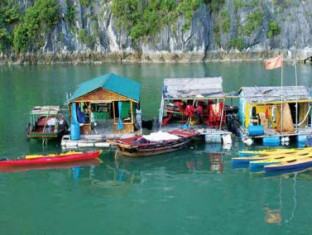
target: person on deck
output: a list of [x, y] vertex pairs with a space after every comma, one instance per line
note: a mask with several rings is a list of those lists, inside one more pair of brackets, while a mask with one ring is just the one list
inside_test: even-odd
[[51, 132], [54, 125], [55, 126], [57, 122], [57, 121], [55, 117], [50, 118], [48, 119], [47, 123], [48, 129], [47, 127], [47, 132]]
[[58, 125], [58, 132], [63, 133], [67, 133], [68, 129], [68, 125], [64, 118], [63, 114], [61, 112], [60, 114], [59, 112], [57, 121]]
[[142, 112], [140, 107], [140, 103], [138, 103], [136, 109], [136, 114], [135, 125], [137, 129], [141, 131], [142, 129]]

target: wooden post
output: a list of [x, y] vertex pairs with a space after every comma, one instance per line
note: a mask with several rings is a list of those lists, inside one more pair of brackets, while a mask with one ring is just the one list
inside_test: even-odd
[[131, 124], [134, 124], [134, 118], [133, 107], [133, 103], [134, 102], [130, 101], [130, 108], [131, 120]]
[[113, 100], [112, 104], [113, 108], [113, 122], [115, 125], [115, 103]]

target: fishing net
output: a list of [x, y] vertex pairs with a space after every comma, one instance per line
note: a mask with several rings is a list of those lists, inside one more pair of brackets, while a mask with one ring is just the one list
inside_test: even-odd
[[289, 104], [286, 103], [282, 105], [282, 112], [278, 119], [277, 118], [277, 123], [276, 130], [279, 132], [294, 132], [295, 129], [294, 128], [293, 122], [290, 109]]

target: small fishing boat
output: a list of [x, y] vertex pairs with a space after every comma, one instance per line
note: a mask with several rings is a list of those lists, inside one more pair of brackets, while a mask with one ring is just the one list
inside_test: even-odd
[[101, 151], [99, 150], [100, 151], [79, 152], [72, 152], [69, 154], [47, 155], [34, 155], [33, 157], [29, 154], [27, 158], [26, 157], [18, 159], [1, 159], [0, 162], [0, 167], [14, 167], [19, 166], [38, 165], [51, 164], [64, 163], [81, 161], [99, 158]]
[[68, 133], [68, 125], [62, 114], [59, 106], [34, 106], [30, 112], [30, 117], [28, 125], [26, 129], [27, 134], [27, 138], [32, 139], [61, 139], [62, 136]]
[[149, 135], [141, 135], [133, 137], [123, 139], [113, 140], [111, 143], [119, 150], [122, 155], [132, 157], [141, 157], [160, 154], [175, 151], [182, 148], [188, 144], [194, 138], [200, 134], [196, 130], [181, 129], [176, 129], [165, 132], [160, 131], [158, 132], [152, 133]]
[[296, 169], [300, 170], [304, 168], [307, 168], [312, 166], [312, 156], [309, 156], [309, 157], [298, 159], [285, 161], [275, 164], [264, 166], [264, 168], [265, 172], [283, 170], [296, 170]]

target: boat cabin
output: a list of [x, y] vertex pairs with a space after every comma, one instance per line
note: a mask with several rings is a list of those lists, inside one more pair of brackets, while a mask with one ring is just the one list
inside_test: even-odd
[[78, 123], [80, 127], [80, 133], [86, 135], [92, 134], [117, 133], [133, 133], [136, 129], [135, 122], [136, 110], [138, 109], [140, 100], [140, 92], [141, 84], [113, 73], [109, 73], [81, 83], [78, 88], [69, 99], [70, 119], [72, 123]]
[[223, 83], [222, 77], [207, 77], [205, 78], [172, 78], [164, 79], [162, 97], [159, 114], [160, 126], [164, 127], [178, 124], [197, 125], [201, 125], [216, 128], [220, 128], [226, 123], [225, 112], [225, 95], [223, 92], [222, 81]]
[[241, 130], [242, 130], [241, 137], [247, 136], [256, 138], [270, 136], [285, 137], [306, 135], [312, 133], [311, 122], [311, 110], [312, 98], [310, 94], [309, 89], [303, 86], [274, 86], [272, 87], [242, 87], [239, 91], [239, 118]]

